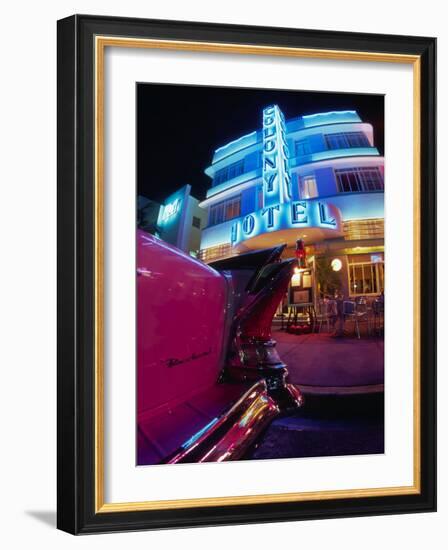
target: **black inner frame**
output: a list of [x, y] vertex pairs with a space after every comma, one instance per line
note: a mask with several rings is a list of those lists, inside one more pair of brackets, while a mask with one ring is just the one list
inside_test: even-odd
[[[436, 505], [436, 181], [435, 173], [436, 42], [434, 38], [259, 27], [77, 15], [58, 21], [58, 402], [57, 527], [74, 534], [132, 530], [283, 521], [435, 511]], [[163, 510], [104, 513], [94, 514], [95, 469], [94, 458], [94, 187], [94, 35], [165, 39], [390, 53], [418, 55], [421, 59], [421, 299], [421, 494], [311, 501], [237, 505]]]

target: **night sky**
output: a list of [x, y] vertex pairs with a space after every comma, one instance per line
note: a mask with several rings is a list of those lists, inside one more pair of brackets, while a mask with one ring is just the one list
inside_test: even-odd
[[287, 91], [280, 90], [138, 83], [137, 88], [137, 193], [161, 203], [172, 193], [187, 183], [192, 186], [192, 195], [199, 199], [204, 199], [206, 191], [211, 187], [211, 179], [204, 174], [204, 169], [209, 166], [215, 149], [243, 135], [261, 128], [263, 108], [271, 104], [278, 104], [286, 120], [299, 116], [335, 110], [356, 110], [363, 121], [373, 124], [375, 145], [384, 154], [384, 97], [380, 95]]

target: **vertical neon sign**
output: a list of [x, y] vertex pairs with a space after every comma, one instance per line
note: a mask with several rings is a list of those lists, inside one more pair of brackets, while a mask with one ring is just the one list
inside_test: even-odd
[[276, 104], [263, 109], [263, 151], [262, 162], [263, 184], [263, 192], [264, 206], [268, 207], [291, 200], [292, 196], [291, 191], [291, 178], [289, 170], [289, 151], [286, 138], [286, 129], [284, 115]]

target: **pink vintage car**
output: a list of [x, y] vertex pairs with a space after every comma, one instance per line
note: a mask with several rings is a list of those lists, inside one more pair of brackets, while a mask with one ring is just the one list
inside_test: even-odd
[[273, 419], [283, 412], [302, 405], [302, 397], [298, 389], [287, 382], [287, 370], [276, 352], [275, 343], [271, 338], [271, 326], [274, 313], [288, 286], [295, 260], [280, 261], [282, 246], [237, 256], [207, 265], [185, 254], [175, 247], [139, 230], [137, 236], [138, 372], [137, 421], [137, 463], [141, 465], [163, 463], [220, 461], [241, 459]]

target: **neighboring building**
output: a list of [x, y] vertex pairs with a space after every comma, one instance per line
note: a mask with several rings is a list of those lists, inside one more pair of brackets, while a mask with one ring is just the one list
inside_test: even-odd
[[287, 243], [285, 257], [293, 256], [296, 239], [304, 239], [311, 262], [320, 257], [341, 260], [333, 265], [340, 268], [342, 292], [347, 296], [380, 294], [384, 286], [384, 159], [375, 147], [372, 125], [363, 122], [355, 111], [340, 111], [301, 116], [285, 121], [277, 104], [263, 109], [262, 128], [239, 138], [216, 150], [211, 165], [204, 171], [212, 180], [212, 185], [200, 206], [208, 211], [207, 225], [202, 232], [200, 257], [206, 262], [252, 250]]
[[158, 237], [161, 229], [157, 226], [157, 222], [161, 205], [158, 203], [143, 196], [139, 195], [137, 198], [137, 226], [141, 229]]
[[185, 185], [166, 199], [162, 205], [157, 204], [144, 197], [138, 196], [138, 226], [165, 241], [192, 255], [197, 256], [200, 248], [201, 232], [206, 220], [206, 211], [199, 207], [199, 201], [190, 195], [191, 185]]

